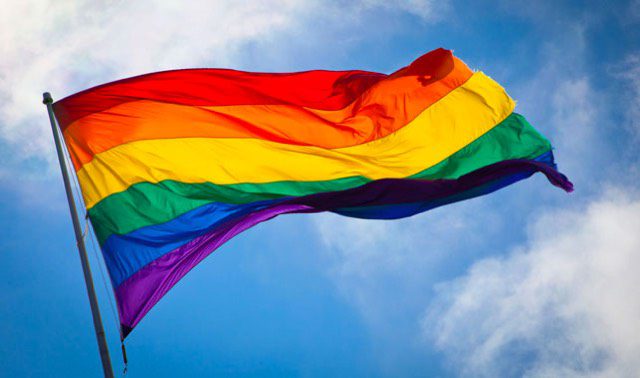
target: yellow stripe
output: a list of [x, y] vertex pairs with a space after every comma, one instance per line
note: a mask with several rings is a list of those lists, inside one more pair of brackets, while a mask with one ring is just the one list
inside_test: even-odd
[[169, 179], [189, 183], [213, 182], [217, 184], [260, 183], [279, 181], [321, 181], [353, 176], [363, 176], [373, 179], [406, 177], [433, 166], [473, 141], [499, 123], [513, 111], [515, 104], [500, 85], [480, 72], [476, 72], [468, 81], [428, 108], [403, 128], [383, 138], [356, 146], [334, 149], [284, 144], [257, 139], [235, 138], [191, 138], [146, 140], [127, 143], [98, 154], [77, 172], [87, 207], [91, 208], [103, 198], [126, 189], [133, 184], [145, 181], [155, 183]]

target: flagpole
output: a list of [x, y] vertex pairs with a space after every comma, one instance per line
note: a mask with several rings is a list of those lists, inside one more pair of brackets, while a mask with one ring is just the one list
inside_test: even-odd
[[58, 159], [62, 174], [68, 203], [74, 229], [86, 286], [92, 313], [93, 321], [99, 349], [104, 375], [107, 378], [113, 378], [114, 376], [103, 326], [89, 264], [81, 226], [72, 192], [68, 170], [63, 153], [63, 149], [58, 131], [56, 125], [56, 121], [52, 105], [53, 101], [50, 93], [46, 92], [43, 95], [43, 103], [46, 105], [51, 125], [57, 153]]

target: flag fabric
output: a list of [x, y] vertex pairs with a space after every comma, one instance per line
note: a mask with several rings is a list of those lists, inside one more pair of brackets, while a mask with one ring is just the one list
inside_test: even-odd
[[551, 183], [571, 192], [572, 184], [556, 170], [550, 143], [514, 110], [515, 103], [500, 85], [481, 72], [474, 72], [448, 50], [440, 49], [427, 53], [408, 66], [388, 75], [374, 72], [317, 70], [293, 73], [254, 73], [223, 69], [193, 69], [158, 72], [101, 85], [73, 95], [54, 103], [54, 110], [79, 181], [87, 211], [99, 243], [114, 289], [123, 335], [127, 335], [145, 315], [188, 271], [230, 238], [256, 224], [281, 214], [329, 211], [351, 217], [374, 219], [395, 219], [409, 216], [443, 205], [489, 193], [541, 171]]

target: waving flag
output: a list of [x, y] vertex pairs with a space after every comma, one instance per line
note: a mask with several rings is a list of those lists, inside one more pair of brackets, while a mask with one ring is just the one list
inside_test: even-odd
[[122, 329], [125, 336], [178, 280], [216, 248], [245, 229], [283, 213], [307, 213], [327, 211], [358, 218], [391, 219], [405, 217], [449, 203], [489, 193], [540, 171], [555, 185], [571, 192], [572, 184], [555, 169], [550, 143], [514, 110], [515, 104], [502, 87], [481, 72], [473, 72], [449, 51], [438, 48], [391, 75], [361, 71], [311, 71], [295, 73], [252, 73], [221, 69], [194, 69], [153, 73], [102, 85], [65, 98], [53, 105], [79, 180], [85, 203], [114, 287]]

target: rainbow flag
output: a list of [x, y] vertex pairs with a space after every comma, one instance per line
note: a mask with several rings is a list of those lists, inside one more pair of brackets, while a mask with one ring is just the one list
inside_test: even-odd
[[84, 201], [114, 287], [123, 334], [127, 335], [145, 315], [189, 270], [230, 238], [256, 224], [284, 213], [308, 213], [328, 211], [356, 218], [393, 219], [410, 216], [443, 205], [489, 193], [541, 171], [551, 183], [571, 192], [572, 184], [555, 169], [551, 145], [522, 116], [514, 112], [515, 104], [501, 86], [481, 72], [473, 72], [449, 51], [438, 48], [390, 75], [363, 71], [312, 71], [292, 73], [254, 73], [223, 69], [189, 69], [148, 74], [98, 86], [55, 102], [54, 108], [83, 193]]

